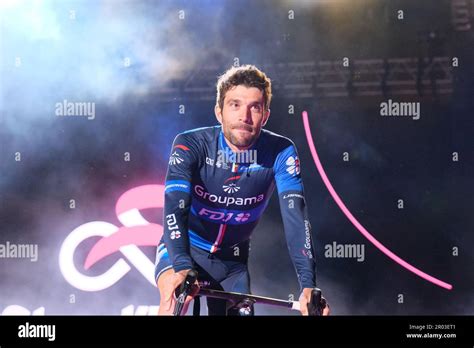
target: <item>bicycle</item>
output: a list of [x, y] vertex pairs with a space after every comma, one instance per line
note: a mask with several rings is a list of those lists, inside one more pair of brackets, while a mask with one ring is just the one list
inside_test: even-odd
[[[251, 307], [255, 304], [262, 304], [281, 307], [293, 310], [300, 311], [300, 305], [299, 301], [284, 300], [242, 293], [224, 291], [208, 288], [209, 282], [198, 281], [200, 289], [194, 300], [195, 300], [193, 312], [194, 317], [200, 315], [199, 296], [228, 300], [233, 308], [237, 308], [240, 316], [248, 316], [252, 314]], [[174, 311], [174, 316], [180, 316], [184, 315], [183, 310], [186, 297], [192, 292], [194, 284], [198, 278], [198, 273], [194, 270], [190, 270], [183, 283], [176, 290], [175, 294], [177, 298], [176, 305]], [[322, 291], [318, 288], [313, 288], [311, 295], [311, 300], [308, 304], [308, 312], [309, 316], [321, 316], [324, 308], [327, 306], [326, 300], [322, 296]]]

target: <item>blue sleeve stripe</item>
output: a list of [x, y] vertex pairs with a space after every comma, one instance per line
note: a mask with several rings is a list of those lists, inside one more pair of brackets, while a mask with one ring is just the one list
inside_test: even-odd
[[282, 181], [277, 187], [278, 194], [281, 194], [288, 191], [298, 191], [303, 192], [303, 187], [301, 183], [292, 183], [294, 182], [289, 183]]
[[156, 264], [157, 266], [159, 262], [163, 259], [168, 259], [169, 257], [169, 256], [168, 252], [166, 248], [161, 249], [163, 250], [157, 251], [156, 256], [155, 266]]
[[165, 182], [165, 193], [167, 193], [175, 191], [180, 191], [188, 193], [192, 192], [191, 191], [191, 186], [189, 182], [184, 180], [170, 180]]

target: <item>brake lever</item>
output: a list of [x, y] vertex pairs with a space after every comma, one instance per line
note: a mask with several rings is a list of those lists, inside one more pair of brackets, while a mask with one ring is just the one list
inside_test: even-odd
[[318, 288], [314, 288], [311, 293], [311, 300], [307, 305], [308, 311], [308, 315], [311, 316], [321, 316], [323, 312], [323, 311], [327, 304], [326, 300], [323, 296], [322, 298], [322, 293], [320, 289]]
[[193, 286], [196, 281], [198, 277], [198, 273], [194, 270], [190, 270], [187, 274], [185, 279], [179, 287], [175, 289], [175, 295], [177, 299], [173, 314], [175, 316], [180, 316], [183, 309], [186, 297], [191, 293]]

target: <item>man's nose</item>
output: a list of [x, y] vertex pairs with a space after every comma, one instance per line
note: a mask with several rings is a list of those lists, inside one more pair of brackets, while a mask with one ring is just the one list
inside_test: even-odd
[[240, 116], [240, 121], [248, 124], [252, 124], [252, 118], [251, 109], [250, 107], [246, 107], [242, 112], [242, 113]]

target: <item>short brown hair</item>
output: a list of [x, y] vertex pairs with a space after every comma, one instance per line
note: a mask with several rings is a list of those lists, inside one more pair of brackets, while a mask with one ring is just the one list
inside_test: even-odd
[[216, 103], [222, 110], [226, 92], [232, 88], [241, 85], [248, 87], [255, 87], [262, 91], [264, 97], [265, 109], [268, 110], [270, 105], [272, 95], [271, 88], [271, 80], [266, 75], [266, 74], [253, 65], [245, 65], [238, 67], [232, 67], [219, 77], [217, 84], [217, 92]]

